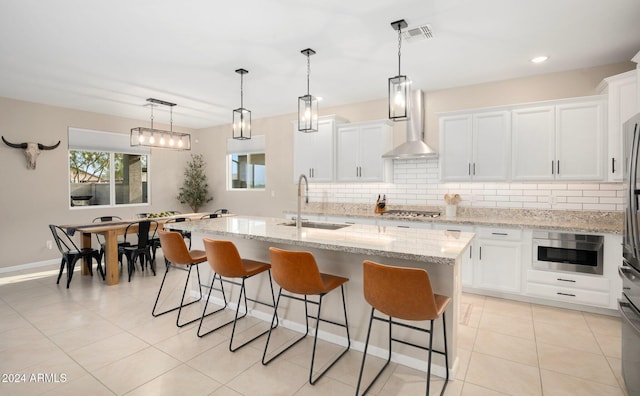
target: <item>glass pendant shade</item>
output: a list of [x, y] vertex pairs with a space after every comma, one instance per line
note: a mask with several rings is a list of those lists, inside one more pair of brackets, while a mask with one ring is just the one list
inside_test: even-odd
[[251, 111], [247, 109], [243, 108], [238, 108], [233, 111], [233, 139], [242, 140], [246, 140], [251, 139]]
[[398, 121], [407, 120], [408, 116], [408, 111], [410, 87], [409, 86], [410, 82], [405, 75], [402, 75], [401, 70], [401, 55], [402, 33], [402, 29], [407, 27], [408, 25], [405, 20], [402, 19], [391, 23], [392, 28], [398, 33], [398, 71], [397, 75], [388, 79], [388, 96], [389, 118], [394, 121]]
[[388, 87], [389, 119], [398, 121], [407, 119], [407, 109], [409, 90], [409, 82], [406, 76], [400, 75], [389, 78]]
[[[147, 98], [151, 111], [151, 128], [141, 127], [132, 128], [130, 131], [130, 146], [146, 146], [156, 148], [164, 148], [178, 150], [191, 150], [191, 143], [190, 134], [173, 131], [172, 126], [173, 122], [172, 115], [172, 109], [176, 104], [153, 98]], [[154, 128], [153, 123], [154, 119], [153, 114], [153, 107], [159, 105], [168, 106], [170, 110], [170, 123], [171, 127], [169, 131], [157, 129]]]
[[247, 140], [251, 139], [251, 111], [243, 107], [243, 99], [244, 95], [243, 84], [243, 76], [249, 72], [245, 69], [241, 68], [234, 71], [240, 75], [240, 97], [241, 101], [239, 108], [233, 110], [232, 123], [232, 138], [238, 140]]
[[298, 130], [305, 133], [316, 132], [318, 131], [318, 99], [312, 95], [308, 94], [298, 98]]
[[162, 148], [182, 150], [191, 150], [191, 143], [190, 134], [172, 131], [168, 131], [142, 127], [131, 128], [130, 139], [130, 146], [146, 146], [154, 148]]
[[306, 95], [300, 96], [298, 99], [298, 130], [305, 133], [318, 132], [318, 99], [309, 93], [310, 78], [310, 56], [316, 53], [313, 49], [308, 48], [301, 51], [301, 53], [307, 57], [307, 91]]

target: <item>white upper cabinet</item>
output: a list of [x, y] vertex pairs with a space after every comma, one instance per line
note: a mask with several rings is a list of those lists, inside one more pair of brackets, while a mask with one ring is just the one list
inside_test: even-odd
[[337, 180], [343, 182], [373, 182], [386, 181], [392, 161], [381, 158], [383, 154], [392, 149], [393, 139], [391, 122], [387, 120], [377, 121], [345, 124], [338, 127], [337, 138]]
[[342, 122], [340, 118], [332, 117], [322, 117], [318, 123], [318, 132], [308, 133], [299, 132], [297, 129], [297, 123], [294, 123], [294, 168], [293, 181], [297, 182], [300, 174], [304, 174], [308, 177], [309, 181], [318, 182], [331, 182], [335, 180], [334, 170], [335, 156], [335, 134], [336, 126]]
[[595, 181], [604, 179], [604, 116], [605, 104], [601, 96], [560, 101], [553, 105], [532, 107], [524, 106], [512, 109], [512, 180], [591, 180]]
[[465, 181], [470, 179], [470, 162], [472, 155], [472, 114], [463, 114], [463, 115], [440, 117], [439, 124], [440, 135], [439, 138], [439, 155], [441, 179], [451, 181]]
[[624, 73], [609, 77], [603, 80], [599, 87], [600, 92], [608, 95], [607, 108], [607, 152], [606, 165], [607, 179], [610, 181], [622, 181], [623, 166], [622, 127], [624, 122], [639, 111], [639, 107], [637, 91], [637, 80], [635, 70]]
[[505, 180], [509, 177], [510, 132], [510, 111], [467, 113], [440, 117], [439, 123], [440, 135], [440, 176], [443, 181], [467, 181], [471, 180], [484, 181], [494, 181]]
[[604, 100], [592, 100], [590, 101], [560, 105], [556, 107], [556, 160], [555, 175], [558, 180], [602, 180], [604, 175], [603, 169], [605, 148], [604, 133]]
[[555, 108], [550, 106], [516, 109], [512, 111], [512, 170], [513, 180], [553, 180], [552, 166], [555, 160]]

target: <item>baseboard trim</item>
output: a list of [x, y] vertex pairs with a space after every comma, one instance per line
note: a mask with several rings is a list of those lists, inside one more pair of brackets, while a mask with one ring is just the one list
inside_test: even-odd
[[42, 267], [60, 263], [59, 259], [53, 259], [31, 263], [24, 264], [6, 267], [0, 267], [0, 273], [5, 273], [18, 271], [25, 270]]

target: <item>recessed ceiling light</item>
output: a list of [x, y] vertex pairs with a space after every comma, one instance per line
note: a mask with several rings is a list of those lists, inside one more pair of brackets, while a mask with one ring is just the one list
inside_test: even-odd
[[544, 62], [550, 58], [547, 56], [538, 56], [531, 59], [531, 62], [536, 63], [540, 63]]

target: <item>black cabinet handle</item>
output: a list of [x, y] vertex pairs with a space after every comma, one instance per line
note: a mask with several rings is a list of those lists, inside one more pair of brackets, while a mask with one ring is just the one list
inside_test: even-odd
[[572, 297], [576, 297], [575, 294], [566, 293], [558, 292], [555, 294], [559, 295]]
[[552, 175], [556, 173], [555, 172], [554, 161], [552, 161], [552, 165], [551, 169], [552, 171]]
[[570, 279], [557, 278], [558, 281], [567, 282], [574, 283], [577, 281]]
[[611, 160], [612, 169], [612, 173], [615, 173], [615, 158], [612, 157]]
[[508, 233], [496, 232], [492, 232], [492, 235], [503, 236], [508, 236]]
[[558, 159], [557, 161], [557, 173], [559, 176], [560, 172], [560, 163]]
[[482, 260], [482, 248], [480, 245], [479, 250], [479, 260]]

